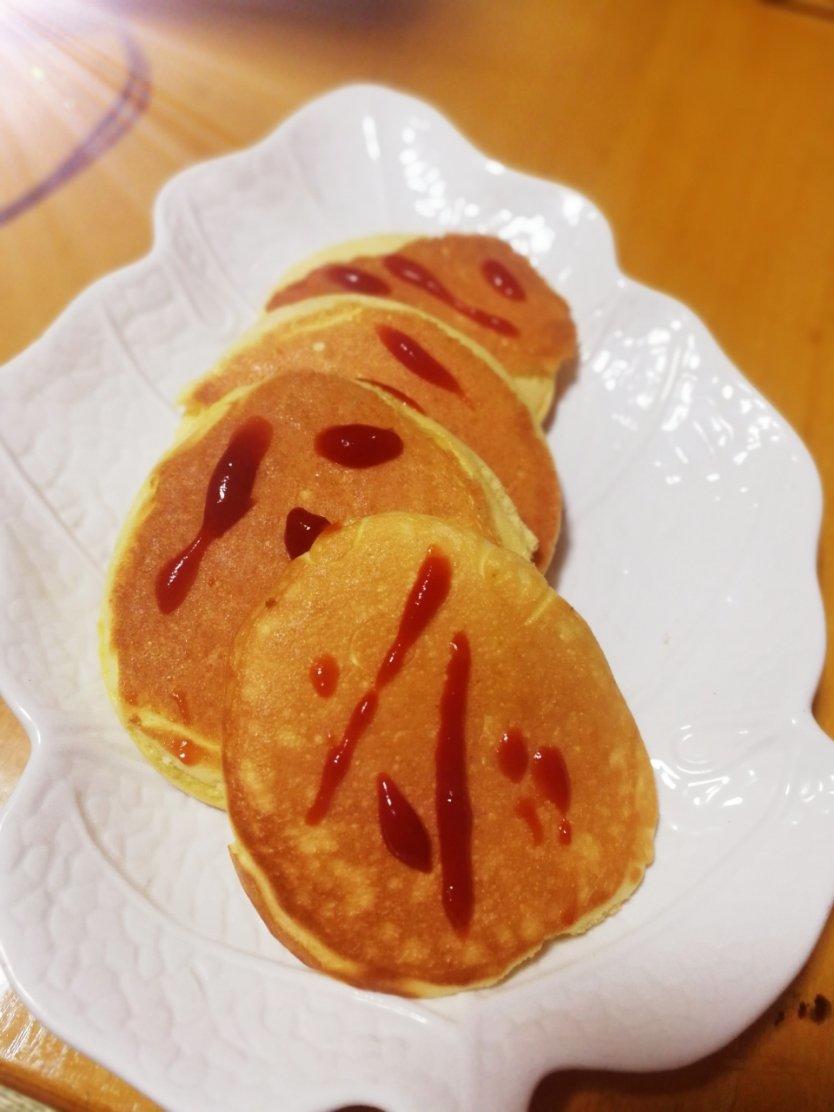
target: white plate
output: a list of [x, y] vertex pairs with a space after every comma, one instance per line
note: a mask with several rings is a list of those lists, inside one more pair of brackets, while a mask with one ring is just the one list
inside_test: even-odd
[[[541, 1074], [558, 1067], [650, 1069], [680, 1065], [717, 1048], [750, 1022], [792, 977], [814, 944], [834, 892], [834, 750], [808, 711], [823, 657], [824, 623], [814, 568], [821, 500], [817, 473], [797, 436], [731, 365], [700, 322], [685, 307], [622, 276], [605, 220], [587, 200], [568, 189], [511, 172], [476, 151], [430, 107], [385, 89], [351, 86], [305, 107], [255, 148], [190, 169], [162, 190], [152, 254], [85, 291], [41, 340], [0, 373], [0, 686], [28, 727], [35, 750], [0, 833], [0, 940], [11, 978], [33, 1011], [55, 1032], [171, 1108], [319, 1110], [361, 1100], [398, 1112], [522, 1109]], [[330, 242], [388, 229], [436, 233], [453, 228], [495, 232], [526, 253], [573, 305], [583, 352], [578, 377], [564, 394], [552, 434], [568, 510], [558, 587], [594, 627], [638, 721], [656, 769], [661, 809], [656, 865], [622, 912], [581, 938], [558, 943], [497, 988], [424, 1003], [357, 991], [304, 968], [270, 937], [243, 895], [226, 854], [226, 817], [176, 792], [142, 761], [114, 718], [98, 672], [95, 629], [105, 564], [130, 498], [175, 429], [174, 397], [252, 318], [275, 276], [300, 257]]]

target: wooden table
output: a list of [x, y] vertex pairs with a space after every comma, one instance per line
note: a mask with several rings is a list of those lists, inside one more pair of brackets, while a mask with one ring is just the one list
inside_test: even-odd
[[[833, 0], [493, 0], [302, 0], [251, 4], [123, 0], [117, 9], [85, 7], [83, 20], [57, 22], [45, 6], [20, 1], [21, 11], [0, 16], [0, 362], [22, 348], [90, 281], [148, 249], [152, 200], [163, 182], [184, 165], [253, 142], [310, 96], [349, 80], [374, 80], [405, 88], [433, 101], [484, 149], [505, 162], [570, 184], [594, 198], [612, 222], [626, 271], [685, 300], [704, 318], [728, 353], [799, 430], [818, 462], [829, 496], [834, 487], [834, 8]], [[644, 1076], [574, 1073], [543, 1081], [533, 1103], [536, 1112], [589, 1109], [828, 1109], [834, 1092], [834, 1026], [798, 1014], [818, 993], [834, 999], [834, 926], [832, 922], [802, 974], [771, 1010], [723, 1052], [682, 1071]], [[0, 981], [0, 1081], [66, 1109], [136, 1109], [152, 1107], [139, 1095], [47, 1034]], [[0, 804], [26, 760], [26, 740], [9, 712], [0, 713]], [[829, 618], [834, 606], [834, 518], [829, 509], [824, 524], [820, 572]], [[823, 728], [834, 731], [834, 659], [830, 655], [814, 709]], [[70, 151], [87, 134], [81, 157]]]

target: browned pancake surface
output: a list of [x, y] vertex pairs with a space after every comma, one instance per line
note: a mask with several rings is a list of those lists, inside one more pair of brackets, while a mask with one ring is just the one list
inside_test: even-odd
[[[559, 369], [576, 354], [576, 334], [566, 302], [542, 279], [528, 261], [504, 241], [492, 236], [451, 234], [445, 236], [413, 239], [393, 253], [398, 260], [412, 261], [440, 284], [448, 296], [439, 296], [428, 287], [403, 278], [404, 265], [390, 262], [392, 256], [357, 256], [349, 265], [371, 279], [346, 285], [332, 265], [323, 265], [292, 285], [275, 291], [267, 304], [268, 310], [313, 296], [342, 292], [375, 293], [411, 304], [442, 319], [467, 334], [495, 355], [512, 377], [554, 379]], [[492, 325], [483, 321], [481, 317], [493, 317]]]
[[[657, 810], [652, 771], [638, 731], [596, 641], [584, 622], [527, 562], [435, 519], [388, 513], [322, 537], [309, 556], [291, 566], [265, 606], [242, 631], [237, 643], [223, 757], [229, 810], [237, 841], [232, 851], [244, 884], [270, 929], [304, 961], [359, 985], [408, 994], [440, 993], [496, 980], [555, 935], [584, 930], [617, 906], [634, 889], [650, 861]], [[465, 637], [470, 660], [462, 727], [465, 785], [451, 785], [459, 803], [466, 795], [472, 814], [470, 858], [473, 899], [467, 924], [450, 902], [447, 866], [456, 851], [440, 801], [449, 799], [448, 745], [455, 742], [450, 676]], [[411, 842], [411, 863], [390, 851], [379, 802], [381, 775], [403, 813], [411, 809], [426, 836]], [[345, 737], [354, 735], [372, 691], [376, 708], [355, 744], [342, 777], [322, 811], [321, 794]], [[410, 648], [391, 651], [414, 597], [436, 610]], [[447, 594], [426, 579], [427, 560], [448, 562]], [[333, 681], [325, 698], [314, 681], [325, 660]], [[386, 659], [399, 656], [399, 670], [385, 682]], [[409, 822], [397, 827], [407, 843]]]
[[561, 496], [550, 452], [530, 412], [504, 378], [472, 349], [431, 318], [384, 304], [376, 305], [368, 300], [348, 302], [348, 298], [323, 302], [322, 313], [312, 312], [309, 320], [277, 320], [274, 329], [264, 324], [188, 394], [185, 402], [190, 411], [217, 401], [230, 390], [274, 374], [304, 368], [374, 383], [389, 390], [395, 397], [442, 424], [476, 452], [495, 472], [539, 543], [536, 561], [542, 569], [550, 563], [561, 516]]
[[[187, 775], [203, 782], [197, 793], [217, 803], [204, 786], [221, 788], [217, 756], [228, 673], [229, 650], [240, 624], [290, 562], [284, 535], [289, 513], [299, 507], [334, 524], [387, 509], [404, 508], [436, 513], [494, 538], [500, 517], [489, 491], [461, 465], [457, 456], [416, 422], [405, 408], [386, 402], [369, 388], [344, 379], [310, 373], [280, 375], [242, 393], [203, 418], [199, 431], [174, 448], [157, 467], [119, 545], [105, 607], [104, 661], [115, 659], [118, 670], [117, 690], [113, 693], [128, 729], [142, 734], [143, 749], [154, 743]], [[158, 584], [164, 568], [191, 546], [201, 529], [208, 499], [217, 499], [215, 471], [235, 437], [253, 418], [268, 423], [272, 437], [254, 476], [250, 507], [234, 525], [206, 546], [193, 583], [178, 606], [166, 613], [159, 607]], [[359, 469], [338, 464], [316, 453], [316, 438], [323, 430], [357, 423], [376, 428], [401, 439], [402, 453], [382, 464]]]

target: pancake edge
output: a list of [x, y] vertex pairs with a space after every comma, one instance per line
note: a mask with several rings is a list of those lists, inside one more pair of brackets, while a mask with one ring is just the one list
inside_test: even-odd
[[[570, 928], [548, 936], [520, 955], [496, 975], [471, 981], [437, 982], [378, 973], [371, 967], [342, 956], [322, 942], [313, 932], [306, 930], [284, 910], [263, 871], [239, 839], [233, 827], [235, 841], [229, 845], [230, 855], [241, 884], [267, 929], [287, 949], [308, 966], [359, 988], [413, 998], [439, 997], [491, 986], [499, 983], [537, 956], [545, 947], [563, 938], [581, 935], [613, 914], [634, 894], [654, 860], [653, 851], [643, 865], [631, 864], [628, 871], [637, 866], [641, 871], [636, 881], [627, 877], [609, 900], [591, 909]], [[655, 822], [650, 838], [654, 836]]]
[[[378, 256], [397, 252], [415, 240], [427, 238], [442, 238], [442, 236], [398, 233], [389, 233], [361, 237], [320, 249], [305, 259], [288, 268], [270, 290], [263, 305], [267, 305], [277, 293], [303, 278], [312, 271], [330, 263], [348, 262], [352, 259], [363, 256]], [[552, 403], [557, 379], [562, 366], [561, 362], [538, 374], [510, 376], [519, 394], [538, 420], [545, 420]], [[457, 232], [463, 234], [479, 235], [484, 233]]]
[[520, 517], [518, 510], [498, 477], [476, 452], [461, 441], [438, 422], [405, 406], [382, 390], [369, 383], [357, 383], [363, 388], [373, 393], [394, 410], [404, 414], [418, 426], [443, 449], [454, 456], [465, 473], [483, 489], [500, 546], [532, 562], [538, 546], [538, 539]]
[[[359, 308], [378, 309], [430, 321], [450, 338], [463, 345], [484, 363], [508, 385], [517, 396], [521, 396], [520, 386], [525, 388], [530, 377], [532, 394], [540, 405], [546, 397], [548, 406], [553, 393], [553, 382], [544, 376], [512, 376], [498, 358], [475, 340], [449, 323], [420, 308], [392, 299], [352, 293], [337, 293], [308, 298], [263, 313], [229, 346], [210, 369], [188, 383], [177, 396], [177, 405], [189, 415], [210, 407], [215, 402], [203, 403], [193, 397], [202, 384], [222, 375], [227, 362], [269, 333], [286, 327], [288, 336], [337, 326], [343, 321], [352, 319]], [[546, 440], [539, 424], [534, 419], [531, 423], [540, 439]], [[317, 318], [324, 313], [329, 313], [323, 322]]]
[[[110, 599], [118, 568], [134, 534], [151, 508], [158, 468], [192, 437], [199, 437], [224, 415], [225, 409], [245, 390], [241, 389], [226, 395], [221, 402], [195, 417], [185, 429], [181, 423], [171, 445], [156, 462], [133, 498], [120, 530], [109, 562], [97, 627], [99, 663], [106, 691], [121, 724], [148, 762], [171, 783], [185, 793], [221, 810], [225, 809], [225, 786], [218, 769], [217, 780], [210, 783], [191, 774], [168, 753], [153, 736], [142, 729], [142, 712], [146, 720], [149, 714], [161, 728], [169, 727], [175, 732], [187, 737], [203, 748], [219, 752], [218, 746], [181, 723], [176, 723], [150, 708], [132, 707], [129, 713], [119, 691], [120, 672], [117, 653], [112, 645], [112, 610]], [[138, 716], [139, 722], [131, 722]]]

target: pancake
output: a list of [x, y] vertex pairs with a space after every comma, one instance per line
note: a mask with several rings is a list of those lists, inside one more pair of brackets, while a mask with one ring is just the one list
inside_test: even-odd
[[237, 638], [224, 736], [223, 769], [234, 836], [232, 857], [247, 892], [272, 933], [305, 962], [355, 985], [407, 995], [436, 995], [494, 982], [557, 935], [582, 932], [611, 912], [636, 888], [652, 858], [657, 805], [652, 769], [635, 724], [590, 629], [529, 563], [479, 537], [433, 518], [394, 512], [363, 520], [319, 540], [308, 556], [293, 563]]
[[506, 242], [494, 236], [451, 234], [440, 237], [385, 236], [338, 245], [293, 268], [267, 300], [267, 311], [311, 297], [348, 292], [392, 298], [424, 310], [470, 336], [500, 360], [521, 395], [539, 421], [544, 419], [551, 405], [558, 372], [576, 356], [576, 334], [566, 302], [552, 290], [529, 262]]
[[125, 526], [112, 565], [101, 624], [101, 652], [106, 681], [119, 715], [144, 754], [175, 784], [208, 803], [224, 805], [219, 753], [230, 648], [241, 623], [263, 598], [293, 556], [306, 550], [323, 527], [375, 512], [400, 508], [434, 512], [529, 556], [534, 543], [496, 479], [474, 455], [439, 426], [397, 404], [375, 389], [344, 379], [312, 373], [285, 374], [237, 392], [185, 425], [182, 438], [151, 473]]
[[481, 457], [500, 479], [523, 519], [539, 540], [536, 561], [542, 569], [549, 564], [557, 537], [561, 513], [561, 498], [552, 459], [541, 430], [494, 358], [468, 338], [429, 315], [392, 301], [357, 297], [320, 297], [267, 314], [223, 359], [214, 370], [191, 386], [182, 399], [189, 413], [214, 402], [230, 390], [280, 372], [309, 369], [374, 383], [443, 425]]

